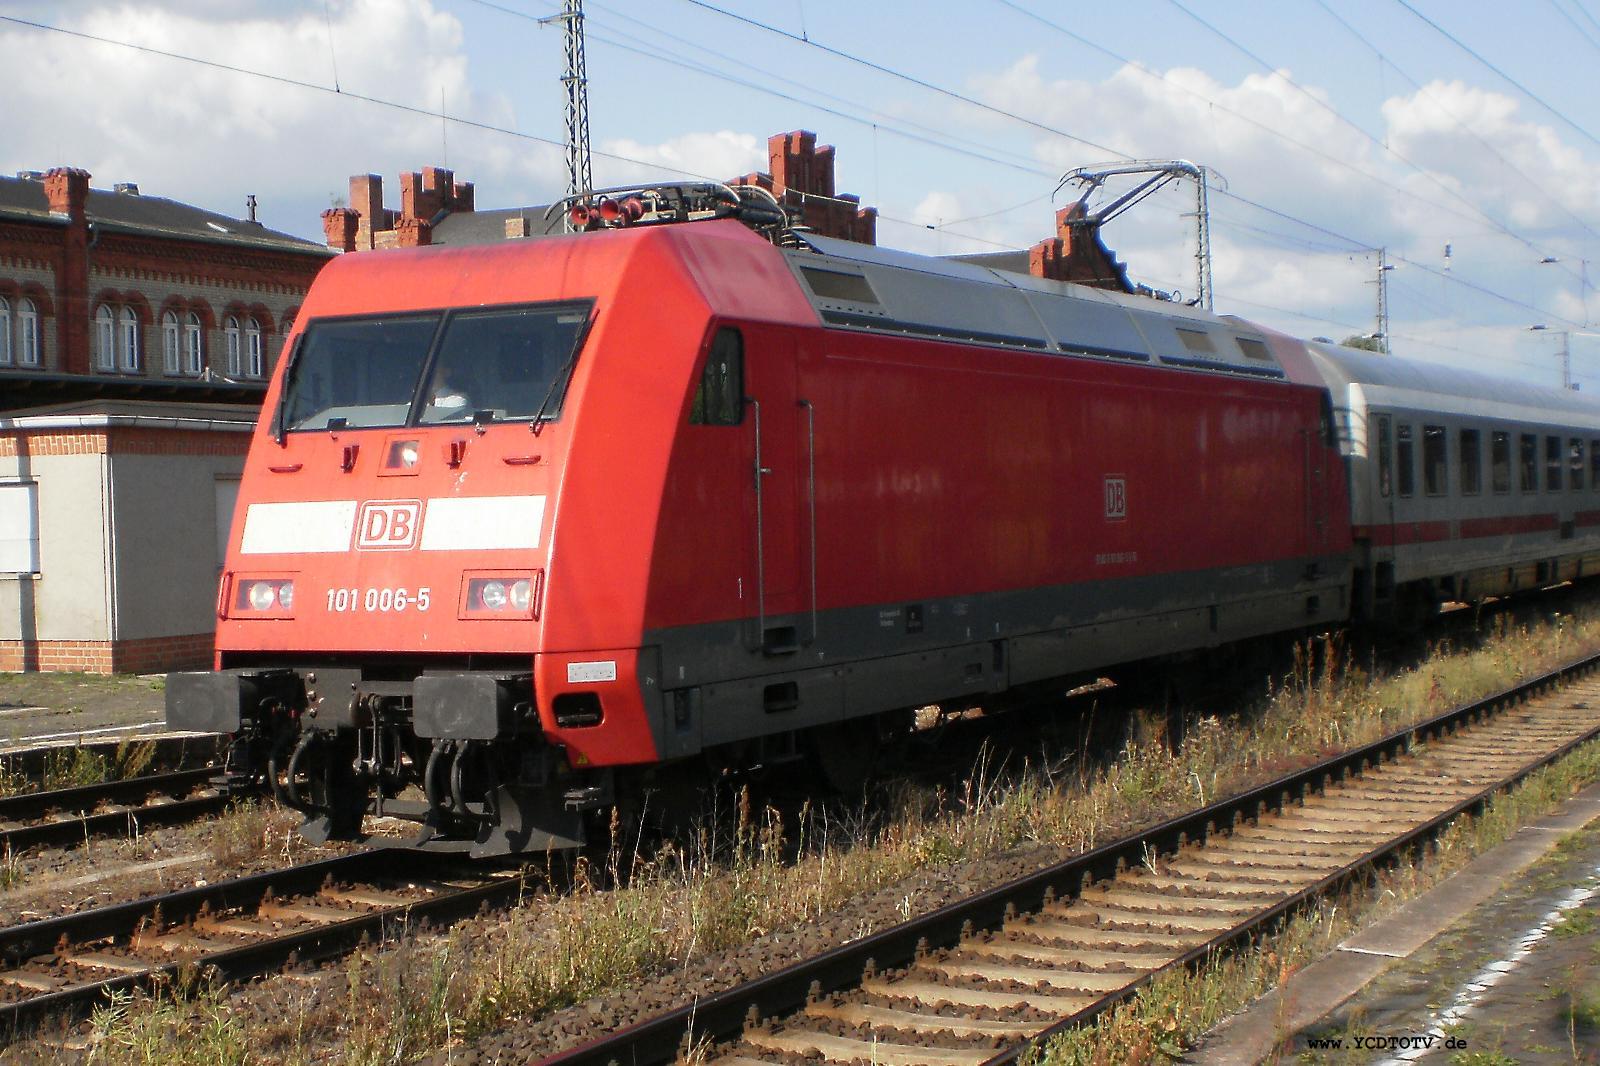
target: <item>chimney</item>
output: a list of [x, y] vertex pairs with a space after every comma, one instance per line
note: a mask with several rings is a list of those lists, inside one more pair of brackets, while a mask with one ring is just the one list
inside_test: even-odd
[[45, 175], [45, 188], [51, 213], [67, 215], [71, 221], [80, 223], [86, 220], [86, 203], [89, 190], [90, 173], [79, 168], [54, 168]]
[[382, 178], [375, 174], [351, 176], [349, 186], [349, 200], [348, 207], [366, 221], [371, 229], [379, 230], [388, 228], [384, 218]]
[[530, 221], [527, 217], [520, 215], [505, 219], [504, 232], [507, 239], [525, 238], [531, 235], [531, 226]]
[[412, 247], [431, 245], [431, 225], [428, 220], [411, 217], [403, 217], [397, 221], [395, 229], [395, 243], [397, 247]]
[[348, 208], [332, 208], [323, 212], [321, 216], [325, 233], [327, 247], [343, 252], [355, 251], [359, 217], [356, 212]]

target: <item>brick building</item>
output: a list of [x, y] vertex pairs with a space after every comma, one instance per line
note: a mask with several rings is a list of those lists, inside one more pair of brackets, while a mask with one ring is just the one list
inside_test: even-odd
[[314, 243], [168, 199], [142, 196], [134, 184], [119, 184], [111, 191], [92, 189], [88, 172], [60, 167], [47, 173], [0, 179], [0, 381], [6, 407], [66, 396], [182, 396], [258, 403], [282, 340], [304, 293], [329, 253]]
[[[483, 244], [511, 238], [537, 237], [565, 232], [561, 215], [545, 219], [545, 205], [477, 211], [473, 184], [456, 182], [452, 170], [433, 167], [400, 176], [401, 202], [398, 210], [384, 207], [383, 179], [375, 174], [351, 176], [348, 206], [324, 211], [322, 218], [328, 248], [342, 252], [426, 245]], [[795, 131], [768, 138], [769, 171], [735, 177], [728, 183], [758, 185], [773, 193], [800, 224], [825, 235], [870, 244], [875, 243], [877, 211], [860, 207], [858, 196], [835, 193], [833, 147], [817, 145], [815, 133]]]
[[317, 244], [172, 200], [142, 196], [132, 184], [93, 190], [85, 171], [66, 168], [0, 180], [0, 670], [155, 670], [206, 664], [210, 657], [220, 540], [226, 536], [245, 451], [274, 361], [305, 292], [330, 253]]

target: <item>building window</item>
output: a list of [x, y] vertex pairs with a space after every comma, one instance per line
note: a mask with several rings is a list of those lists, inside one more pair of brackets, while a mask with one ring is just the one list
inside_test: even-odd
[[33, 482], [0, 483], [0, 574], [33, 574], [39, 572], [39, 545], [37, 503], [37, 484]]
[[230, 316], [225, 319], [224, 326], [227, 354], [227, 372], [229, 377], [238, 377], [242, 375], [241, 332], [239, 322], [236, 317]]
[[116, 339], [115, 317], [110, 307], [103, 304], [96, 310], [95, 321], [95, 365], [97, 369], [109, 371], [116, 369], [115, 343]]
[[12, 339], [12, 312], [10, 302], [0, 295], [0, 365], [11, 365], [14, 361]]
[[24, 298], [20, 301], [18, 311], [18, 354], [21, 365], [32, 366], [40, 366], [42, 347], [40, 337], [39, 315], [36, 306], [31, 299]]
[[183, 348], [185, 368], [188, 373], [199, 375], [203, 368], [203, 333], [201, 321], [197, 313], [191, 311], [186, 316], [184, 325]]
[[262, 331], [256, 319], [248, 316], [245, 320], [245, 333], [248, 356], [248, 376], [255, 378], [262, 378], [265, 373]]
[[167, 311], [162, 314], [163, 368], [167, 374], [176, 374], [180, 372], [180, 332], [178, 316], [173, 312]]
[[132, 307], [124, 307], [121, 312], [120, 319], [121, 324], [120, 337], [121, 362], [122, 368], [127, 371], [139, 371], [141, 364], [140, 325], [137, 314]]

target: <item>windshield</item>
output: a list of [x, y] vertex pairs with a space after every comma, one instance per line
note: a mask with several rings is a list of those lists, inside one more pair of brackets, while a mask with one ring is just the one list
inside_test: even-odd
[[570, 365], [588, 317], [588, 305], [564, 304], [343, 320], [316, 320], [307, 325], [288, 370], [282, 424], [286, 430], [317, 430], [523, 419], [558, 416]]

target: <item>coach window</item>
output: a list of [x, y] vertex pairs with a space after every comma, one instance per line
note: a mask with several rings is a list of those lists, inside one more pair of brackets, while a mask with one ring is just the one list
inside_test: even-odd
[[1537, 436], [1532, 434], [1520, 434], [1520, 492], [1527, 493], [1537, 491]]
[[1589, 443], [1590, 469], [1590, 487], [1595, 490], [1600, 490], [1600, 439], [1591, 439]]
[[1584, 487], [1585, 469], [1584, 441], [1579, 438], [1571, 438], [1568, 445], [1569, 487], [1572, 491], [1582, 491]]
[[1509, 493], [1511, 484], [1511, 464], [1510, 435], [1506, 432], [1496, 431], [1491, 434], [1491, 468], [1492, 490], [1498, 494]]
[[1378, 481], [1380, 495], [1386, 498], [1391, 495], [1392, 483], [1392, 467], [1391, 420], [1389, 416], [1379, 416], [1377, 420], [1377, 447]]
[[1545, 488], [1547, 492], [1559, 492], [1562, 488], [1562, 480], [1563, 460], [1561, 439], [1556, 436], [1545, 436], [1545, 457], [1546, 477]]
[[715, 336], [691, 406], [689, 424], [716, 425], [737, 425], [742, 421], [743, 405], [743, 355], [742, 334], [735, 328], [721, 328]]
[[1463, 495], [1477, 495], [1481, 490], [1481, 448], [1479, 431], [1475, 429], [1461, 429], [1459, 433], [1460, 459], [1460, 487]]
[[1397, 428], [1397, 490], [1400, 497], [1409, 498], [1414, 495], [1415, 469], [1413, 430], [1410, 424], [1400, 424]]
[[1445, 428], [1441, 426], [1425, 425], [1423, 431], [1423, 459], [1425, 492], [1431, 496], [1443, 495], [1447, 492], [1448, 478], [1447, 439]]

